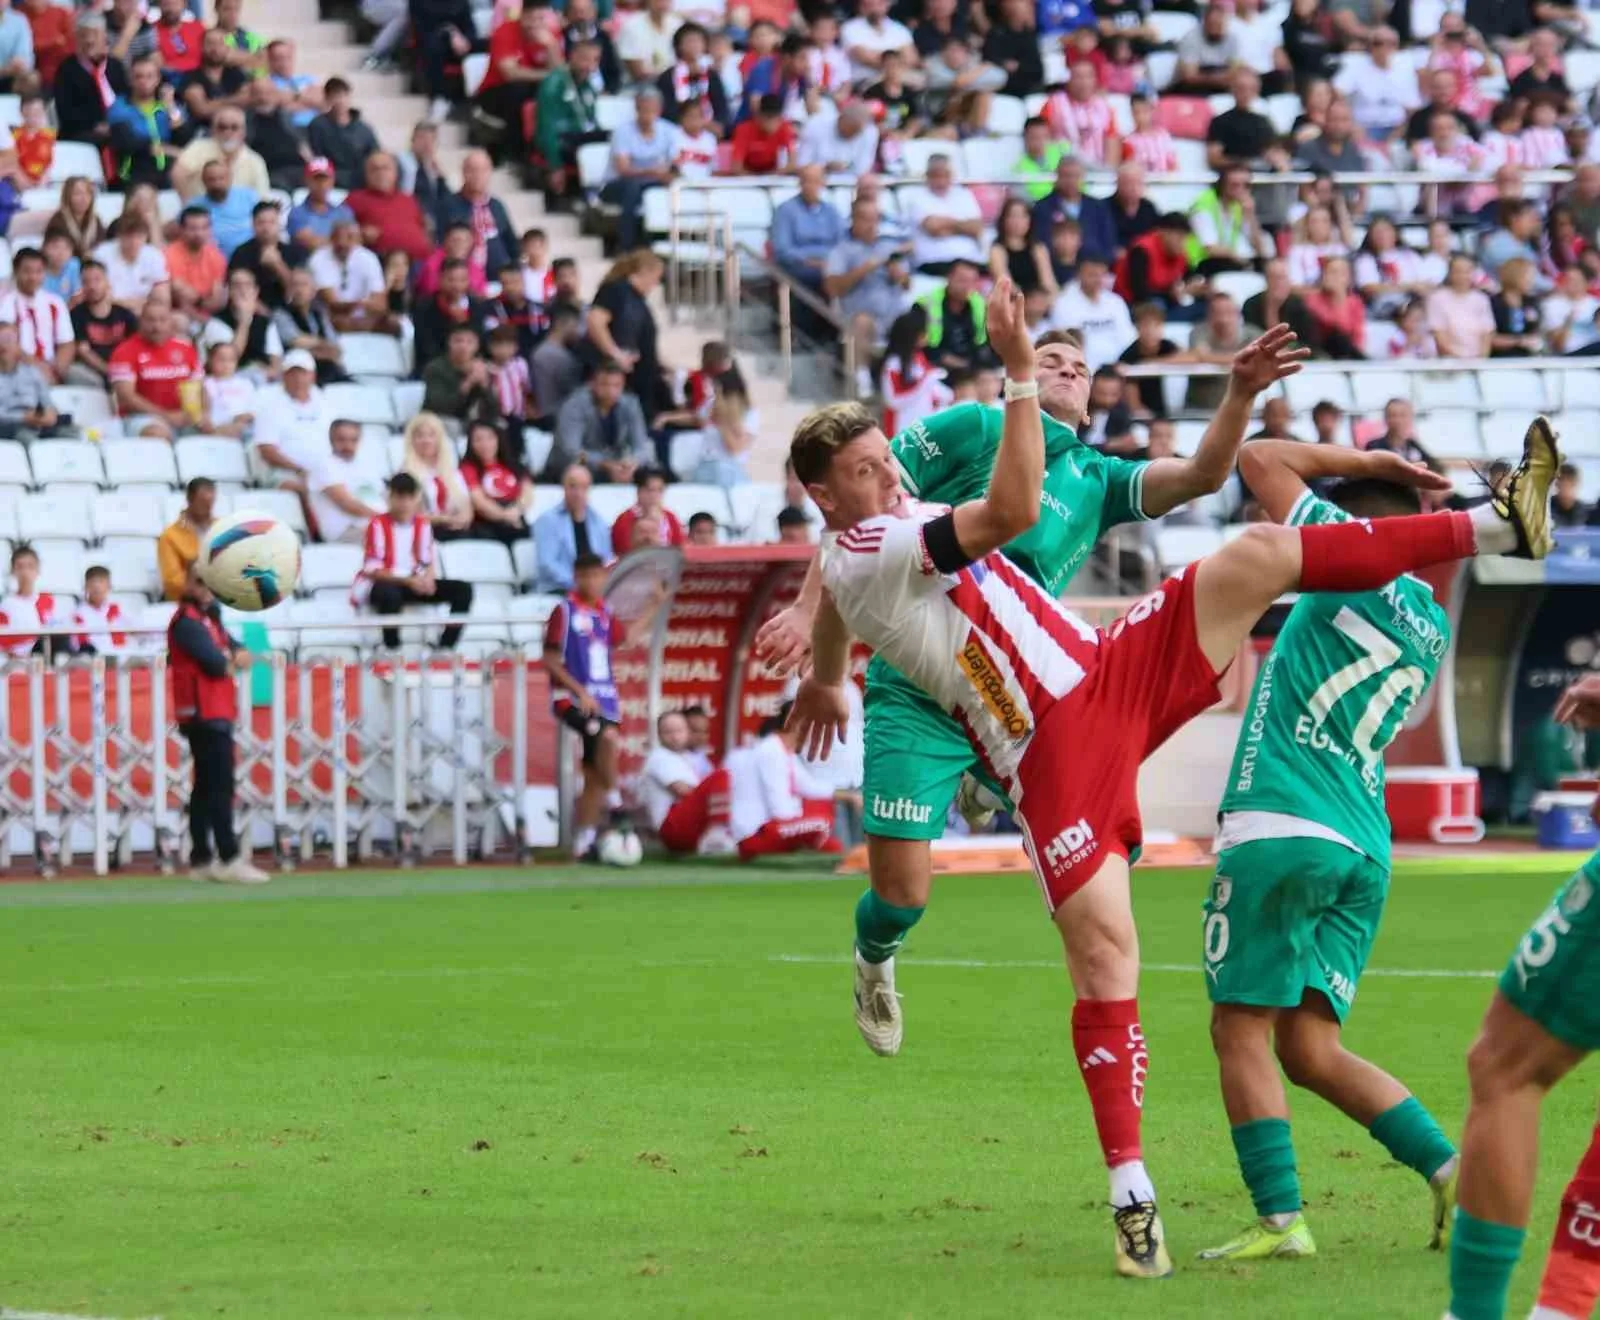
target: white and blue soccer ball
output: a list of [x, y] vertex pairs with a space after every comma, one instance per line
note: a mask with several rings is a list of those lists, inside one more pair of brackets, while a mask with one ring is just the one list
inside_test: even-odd
[[300, 540], [291, 527], [266, 512], [246, 509], [215, 522], [199, 552], [199, 574], [220, 602], [239, 611], [254, 612], [270, 609], [293, 595], [300, 575]]
[[605, 865], [623, 868], [637, 866], [643, 860], [643, 846], [637, 834], [630, 830], [613, 829], [601, 834], [597, 844], [597, 853], [600, 861]]

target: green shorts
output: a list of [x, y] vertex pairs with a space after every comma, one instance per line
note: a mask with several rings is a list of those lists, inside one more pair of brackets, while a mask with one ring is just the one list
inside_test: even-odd
[[875, 658], [869, 667], [864, 700], [865, 728], [863, 797], [865, 833], [894, 839], [933, 840], [941, 837], [963, 773], [977, 770], [976, 756], [964, 732], [947, 713], [889, 665]]
[[1299, 1005], [1307, 988], [1324, 994], [1341, 1023], [1347, 1016], [1381, 919], [1389, 884], [1388, 870], [1361, 853], [1331, 841], [1312, 837], [1255, 839], [1220, 852], [1214, 882], [1204, 905], [1203, 956], [1207, 988], [1212, 1002], [1286, 1008]]
[[1583, 1050], [1600, 1050], [1600, 903], [1595, 902], [1596, 886], [1600, 884], [1600, 853], [1562, 885], [1552, 901], [1522, 939], [1499, 982], [1500, 992], [1511, 1004], [1557, 1038]]

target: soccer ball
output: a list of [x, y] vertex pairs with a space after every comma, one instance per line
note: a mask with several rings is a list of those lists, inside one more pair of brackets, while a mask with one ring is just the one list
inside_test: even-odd
[[295, 531], [266, 512], [246, 510], [215, 522], [200, 552], [199, 571], [203, 581], [220, 601], [236, 610], [252, 612], [270, 609], [293, 594], [300, 573], [300, 543]]
[[606, 865], [616, 867], [636, 867], [643, 859], [643, 848], [639, 837], [630, 830], [608, 830], [598, 839], [597, 850], [600, 861]]

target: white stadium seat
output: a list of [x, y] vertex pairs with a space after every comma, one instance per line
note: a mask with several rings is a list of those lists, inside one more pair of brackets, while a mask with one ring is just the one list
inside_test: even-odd
[[381, 387], [369, 385], [341, 383], [326, 387], [323, 392], [326, 405], [331, 416], [366, 424], [379, 424], [392, 427], [396, 419], [393, 400], [389, 391]]
[[585, 190], [597, 191], [603, 184], [609, 161], [610, 147], [608, 142], [596, 142], [578, 147], [577, 160], [580, 183]]
[[488, 71], [489, 63], [489, 56], [485, 54], [470, 54], [463, 59], [461, 67], [464, 90], [469, 99], [475, 97]]
[[113, 491], [94, 495], [91, 504], [91, 530], [97, 538], [144, 535], [153, 539], [166, 524], [162, 497], [149, 492]]
[[1481, 402], [1474, 374], [1456, 371], [1452, 372], [1423, 372], [1413, 376], [1413, 401], [1419, 411], [1443, 408], [1476, 408]]
[[61, 414], [71, 416], [75, 425], [82, 427], [88, 427], [112, 420], [115, 415], [110, 399], [104, 391], [88, 387], [60, 386], [50, 390], [52, 406]]
[[701, 429], [674, 432], [670, 437], [669, 458], [668, 466], [675, 477], [680, 480], [690, 480], [700, 461], [705, 449], [705, 432]]
[[[1266, 282], [1264, 276], [1252, 271], [1227, 271], [1214, 274], [1211, 279], [1212, 288], [1217, 292], [1227, 294], [1240, 304], [1265, 289]], [[1193, 165], [1185, 166], [1180, 160], [1180, 169], [1204, 168]], [[1200, 146], [1203, 156], [1204, 144], [1195, 143]]]
[[686, 527], [691, 516], [695, 513], [704, 511], [712, 514], [720, 524], [728, 522], [729, 506], [725, 490], [721, 486], [691, 483], [668, 484], [664, 497], [665, 507], [676, 515]]
[[57, 188], [67, 179], [74, 176], [84, 176], [97, 186], [105, 182], [101, 152], [91, 144], [69, 141], [56, 141], [46, 182]]
[[537, 474], [543, 470], [554, 444], [554, 437], [552, 433], [531, 427], [525, 427], [522, 432], [524, 447], [524, 463], [530, 472]]
[[595, 109], [596, 120], [600, 129], [608, 133], [634, 118], [634, 103], [631, 97], [620, 95], [602, 95], [597, 98]]
[[107, 440], [102, 442], [100, 447], [107, 484], [114, 488], [131, 483], [172, 485], [177, 483], [178, 474], [174, 459], [173, 446], [164, 441], [140, 439]]
[[329, 589], [350, 590], [362, 566], [362, 550], [358, 547], [346, 544], [309, 544], [302, 548], [301, 589], [309, 593]]
[[[636, 503], [635, 488], [630, 484], [595, 484], [591, 489], [589, 499], [591, 509], [608, 525], [613, 524], [620, 515]], [[627, 547], [615, 546], [613, 550], [620, 555]]]
[[1588, 370], [1561, 371], [1563, 379], [1563, 400], [1566, 408], [1574, 407], [1600, 409], [1600, 371]]
[[60, 535], [63, 528], [83, 528], [86, 534], [90, 527], [89, 502], [90, 491], [86, 488], [66, 487], [31, 495], [19, 503], [17, 513], [17, 530], [20, 538], [31, 541]]
[[1308, 422], [1311, 411], [1317, 403], [1326, 400], [1347, 411], [1353, 408], [1354, 403], [1349, 374], [1342, 372], [1314, 371], [1289, 377], [1284, 383], [1284, 395], [1294, 413]]
[[82, 594], [84, 573], [92, 561], [81, 544], [65, 541], [52, 542], [41, 538], [32, 538], [40, 559], [39, 590], [57, 596], [70, 596], [76, 598]]
[[512, 544], [511, 550], [516, 580], [519, 585], [525, 585], [533, 582], [536, 572], [536, 549], [531, 538], [522, 538]]
[[[343, 654], [366, 645], [378, 645], [378, 635], [352, 626], [342, 627], [321, 627], [299, 634], [299, 650], [301, 655], [335, 653]], [[299, 600], [288, 602], [284, 608], [287, 615], [283, 626], [291, 627], [305, 624], [330, 625], [347, 624], [357, 616], [348, 599], [329, 596], [313, 600]]]
[[31, 444], [29, 455], [35, 481], [39, 486], [68, 484], [97, 487], [103, 484], [104, 478], [100, 452], [94, 445], [73, 440], [41, 440]]
[[340, 336], [339, 342], [344, 370], [355, 377], [380, 377], [398, 379], [406, 375], [406, 366], [398, 339], [391, 335], [353, 333]]
[[468, 539], [441, 543], [439, 549], [441, 575], [477, 584], [502, 584], [513, 587], [517, 580], [511, 557], [504, 545], [497, 541]]
[[407, 423], [420, 411], [426, 388], [421, 381], [403, 381], [392, 388], [390, 393], [395, 412], [394, 422], [402, 427]]
[[308, 534], [302, 502], [297, 494], [288, 491], [253, 489], [239, 494], [230, 501], [231, 511], [258, 510], [264, 512], [284, 523], [303, 538]]
[[558, 596], [545, 594], [532, 594], [514, 597], [508, 604], [506, 612], [513, 616], [514, 620], [510, 626], [511, 639], [515, 643], [537, 649], [542, 647], [544, 628], [549, 616], [562, 599]]
[[1486, 370], [1478, 373], [1478, 390], [1483, 407], [1491, 411], [1506, 409], [1515, 412], [1542, 411], [1551, 406], [1552, 401], [1546, 397], [1545, 376], [1536, 370], [1511, 369], [1502, 371]]
[[195, 436], [178, 440], [174, 447], [179, 482], [184, 485], [197, 478], [206, 478], [216, 482], [249, 483], [249, 473], [244, 442], [225, 436]]
[[1410, 400], [1412, 396], [1410, 375], [1402, 372], [1388, 371], [1357, 371], [1350, 374], [1351, 387], [1353, 391], [1355, 410], [1362, 413], [1381, 413], [1388, 401], [1395, 398]]
[[150, 596], [161, 595], [162, 586], [157, 560], [155, 539], [151, 537], [118, 537], [107, 538], [102, 546], [89, 552], [91, 560], [111, 570], [113, 587], [118, 590], [139, 592]]
[[28, 458], [26, 447], [18, 441], [8, 440], [0, 440], [0, 484], [7, 485], [27, 486], [33, 484], [33, 478]]
[[[1560, 436], [1560, 445], [1564, 454], [1573, 459], [1585, 459], [1600, 458], [1600, 409], [1568, 409], [1552, 420]], [[1583, 493], [1586, 498], [1595, 492], [1586, 489]]]
[[727, 525], [734, 531], [736, 539], [760, 542], [776, 539], [776, 515], [785, 507], [786, 497], [783, 485], [776, 483], [747, 483], [729, 489], [730, 516]]
[[1195, 562], [1218, 549], [1222, 543], [1221, 533], [1215, 529], [1203, 527], [1162, 527], [1157, 530], [1157, 557], [1163, 571], [1170, 572]]
[[[1463, 408], [1445, 408], [1417, 414], [1417, 436], [1430, 452], [1440, 458], [1480, 459], [1485, 453], [1479, 415], [1476, 410]], [[1521, 433], [1519, 429], [1517, 439], [1519, 445]]]
[[1026, 108], [1021, 98], [1000, 94], [991, 98], [986, 125], [987, 132], [994, 136], [1021, 136], [1027, 116]]
[[[0, 485], [0, 540], [9, 543], [19, 537], [17, 526], [18, 511], [22, 503], [28, 496], [28, 492], [19, 486]], [[0, 572], [5, 571], [0, 565]]]

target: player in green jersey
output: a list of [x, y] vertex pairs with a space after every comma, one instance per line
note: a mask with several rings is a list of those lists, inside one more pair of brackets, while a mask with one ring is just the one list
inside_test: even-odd
[[[1206, 985], [1214, 1006], [1211, 1031], [1233, 1143], [1258, 1219], [1232, 1240], [1199, 1254], [1203, 1260], [1311, 1256], [1316, 1248], [1304, 1216], [1280, 1065], [1290, 1081], [1317, 1094], [1366, 1128], [1395, 1158], [1428, 1180], [1433, 1192], [1433, 1246], [1441, 1245], [1454, 1186], [1456, 1152], [1431, 1116], [1398, 1080], [1343, 1047], [1341, 1032], [1376, 934], [1389, 886], [1390, 850], [1383, 752], [1431, 681], [1450, 642], [1449, 620], [1425, 583], [1407, 575], [1369, 593], [1301, 595], [1257, 676], [1219, 812], [1217, 872], [1205, 907], [1202, 942]], [[1274, 519], [1295, 526], [1418, 513], [1417, 492], [1380, 481], [1346, 481], [1327, 500], [1314, 496], [1306, 483], [1333, 471], [1325, 447], [1259, 440], [1242, 451], [1240, 467], [1257, 499]]]
[[[1279, 328], [1244, 348], [1232, 363], [1227, 396], [1193, 456], [1139, 463], [1104, 455], [1079, 440], [1075, 428], [1086, 414], [1090, 377], [1078, 337], [1069, 331], [1046, 334], [1036, 345], [1035, 379], [1039, 386], [1047, 460], [1040, 517], [1035, 526], [1005, 549], [1010, 559], [1053, 594], [1061, 594], [1107, 528], [1157, 516], [1220, 489], [1230, 476], [1256, 394], [1298, 367], [1291, 339]], [[939, 837], [964, 776], [977, 768], [970, 742], [954, 720], [894, 669], [874, 659], [866, 685], [864, 796], [871, 880], [855, 909], [855, 1019], [861, 1035], [873, 1052], [891, 1056], [901, 1047], [903, 1025], [894, 976], [894, 955], [925, 910], [931, 887], [931, 841]], [[891, 441], [906, 489], [924, 502], [955, 505], [981, 497], [988, 486], [1002, 427], [1001, 411], [965, 403], [909, 428]], [[765, 625], [757, 639], [757, 652], [777, 669], [794, 668], [809, 650], [821, 582], [814, 564], [799, 601]], [[1086, 958], [1082, 965], [1096, 969], [1076, 989], [1087, 999], [1123, 1000], [1136, 994], [1137, 958], [1124, 949], [1116, 957]], [[1117, 937], [1101, 931], [1105, 944]]]
[[[1523, 1245], [1535, 1181], [1541, 1106], [1547, 1093], [1600, 1043], [1600, 856], [1598, 852], [1562, 886], [1521, 940], [1501, 978], [1468, 1057], [1470, 1100], [1462, 1141], [1458, 1206], [1451, 1242], [1451, 1304], [1445, 1320], [1502, 1320], [1509, 1284]], [[1587, 1320], [1600, 1294], [1600, 1134], [1599, 1127], [1565, 1192], [1534, 1315], [1539, 1320]], [[1567, 689], [1555, 707], [1555, 720], [1583, 729], [1600, 728], [1600, 675], [1590, 675]]]

